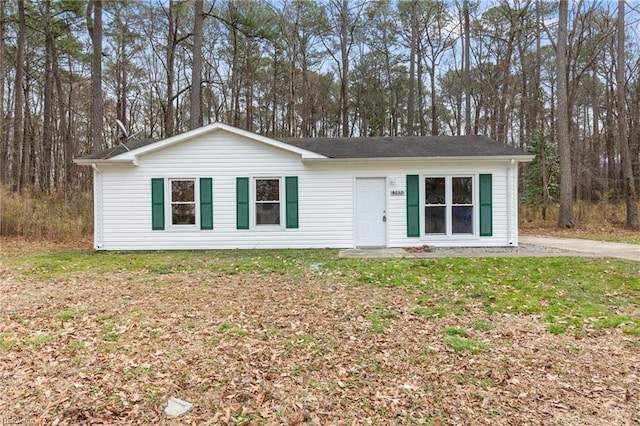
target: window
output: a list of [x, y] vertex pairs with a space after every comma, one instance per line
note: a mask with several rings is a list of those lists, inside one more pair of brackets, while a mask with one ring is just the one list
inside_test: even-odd
[[452, 177], [452, 234], [473, 234], [473, 208], [472, 177]]
[[191, 179], [186, 180], [171, 180], [171, 225], [196, 225], [196, 211], [195, 188], [195, 180]]
[[[174, 226], [179, 229], [192, 229], [199, 225], [200, 230], [213, 230], [213, 179], [209, 177], [202, 177], [198, 179], [177, 179], [151, 178], [151, 229], [155, 231], [165, 230], [166, 226]], [[170, 196], [164, 197], [169, 192]], [[167, 217], [171, 218], [165, 221]]]
[[255, 213], [256, 225], [267, 225], [272, 224], [279, 225], [281, 213], [280, 194], [280, 178], [269, 178], [267, 179], [255, 179]]
[[[253, 226], [272, 225], [285, 225], [285, 229], [295, 229], [299, 228], [298, 215], [298, 176], [288, 176], [284, 177], [268, 177], [260, 178], [236, 177], [236, 228], [246, 230]], [[253, 216], [254, 220], [250, 220]]]
[[446, 234], [446, 205], [445, 178], [439, 178], [425, 178], [425, 233], [430, 234]]
[[467, 176], [463, 177], [425, 177], [425, 204], [424, 208], [425, 234], [430, 235], [438, 234], [442, 235], [469, 234], [474, 234], [473, 177]]

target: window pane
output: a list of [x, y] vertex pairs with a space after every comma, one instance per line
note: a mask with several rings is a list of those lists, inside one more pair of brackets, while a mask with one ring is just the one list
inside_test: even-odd
[[172, 183], [172, 202], [195, 202], [194, 193], [195, 195], [195, 182], [192, 180], [173, 180]]
[[195, 204], [172, 204], [172, 224], [176, 225], [181, 224], [195, 224]]
[[446, 209], [445, 207], [425, 207], [425, 234], [444, 234], [446, 231], [446, 223], [445, 219]]
[[472, 177], [453, 177], [452, 180], [452, 198], [453, 204], [472, 204]]
[[473, 206], [452, 206], [452, 234], [469, 234], [473, 233]]
[[268, 203], [256, 203], [256, 225], [269, 224], [280, 224], [280, 203], [276, 202], [272, 202]]
[[445, 178], [425, 178], [425, 204], [445, 204]]
[[280, 187], [279, 183], [279, 179], [261, 179], [256, 181], [256, 201], [279, 201], [279, 191]]

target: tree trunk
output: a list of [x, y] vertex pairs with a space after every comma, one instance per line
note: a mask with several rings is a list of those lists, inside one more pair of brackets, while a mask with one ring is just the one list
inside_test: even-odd
[[121, 22], [120, 9], [117, 9], [115, 18], [118, 34], [117, 38], [118, 44], [118, 54], [116, 61], [116, 118], [122, 122], [126, 127], [128, 122], [127, 117], [127, 103], [128, 83], [127, 72], [128, 74], [127, 53], [126, 49], [127, 43], [128, 28]]
[[103, 112], [102, 83], [102, 0], [91, 0], [88, 5], [87, 10], [87, 21], [89, 34], [92, 42], [92, 66], [91, 85], [92, 89], [91, 110], [91, 138], [93, 150], [98, 152], [101, 148], [102, 142]]
[[433, 136], [437, 136], [440, 132], [438, 124], [437, 98], [435, 75], [435, 67], [436, 65], [434, 60], [431, 65], [429, 72], [430, 76], [431, 92], [431, 106], [432, 134]]
[[73, 150], [70, 131], [67, 120], [67, 109], [65, 105], [58, 59], [58, 53], [57, 48], [54, 43], [53, 50], [53, 75], [57, 96], [59, 123], [59, 131], [61, 134], [63, 155], [62, 176], [63, 189], [65, 198], [70, 195], [71, 179], [71, 170], [73, 166], [72, 160], [73, 156]]
[[24, 6], [24, 0], [17, 0], [18, 12], [18, 29], [16, 49], [16, 63], [15, 84], [13, 134], [13, 143], [10, 148], [8, 165], [13, 176], [13, 189], [19, 191], [21, 187], [21, 153], [24, 135], [23, 131], [24, 83], [24, 73], [26, 34], [26, 26]]
[[53, 70], [53, 57], [55, 46], [55, 41], [53, 35], [51, 8], [51, 4], [50, 0], [44, 0], [43, 24], [45, 36], [44, 80], [43, 95], [43, 128], [41, 141], [39, 145], [40, 150], [36, 150], [35, 160], [38, 166], [35, 170], [36, 181], [40, 181], [41, 188], [47, 192], [50, 188], [52, 184], [50, 179], [52, 164], [52, 141], [54, 132], [53, 125], [53, 108], [54, 102], [53, 95], [54, 91]]
[[414, 0], [412, 3], [410, 20], [411, 30], [410, 48], [409, 69], [409, 78], [408, 85], [409, 83], [407, 105], [407, 136], [414, 136], [414, 121], [415, 99], [415, 90], [416, 82], [415, 73], [416, 61], [417, 39], [417, 34], [416, 3]]
[[422, 136], [426, 135], [426, 122], [424, 110], [424, 104], [425, 96], [423, 88], [423, 74], [422, 51], [421, 43], [417, 41], [416, 56], [416, 74], [417, 106], [417, 111], [418, 109], [417, 118], [419, 123], [418, 126], [419, 129], [418, 134]]
[[232, 72], [231, 81], [232, 79], [232, 115], [233, 113], [232, 125], [236, 127], [240, 127], [240, 110], [241, 74], [239, 63], [239, 44], [238, 35], [239, 31], [234, 27], [232, 30], [233, 38], [233, 49]]
[[348, 84], [349, 68], [348, 47], [349, 39], [348, 24], [349, 16], [348, 12], [349, 8], [348, 0], [342, 0], [341, 15], [340, 41], [342, 69], [341, 82], [341, 103], [342, 125], [342, 137], [349, 137], [349, 97]]
[[625, 9], [625, 0], [618, 0], [617, 41], [617, 70], [616, 68], [618, 123], [618, 133], [620, 144], [620, 149], [621, 163], [623, 175], [623, 185], [626, 203], [626, 227], [632, 229], [638, 228], [638, 212], [635, 185], [632, 168], [628, 134], [625, 95], [625, 89], [626, 85], [625, 76], [625, 21], [624, 17]]
[[472, 134], [471, 123], [471, 89], [470, 66], [470, 28], [469, 5], [469, 0], [464, 0], [463, 6], [464, 20], [464, 73], [463, 75], [465, 91], [465, 134], [468, 135]]
[[202, 72], [203, 60], [202, 56], [204, 12], [203, 11], [203, 0], [195, 0], [194, 5], [194, 19], [193, 42], [193, 47], [192, 82], [190, 96], [190, 129], [194, 129], [203, 125], [201, 108], [202, 102]]
[[[5, 67], [5, 61], [4, 57], [5, 53], [4, 43], [5, 35], [5, 21], [4, 2], [0, 0], [0, 156], [5, 162], [8, 158], [8, 155], [10, 151], [8, 139], [7, 140], [4, 125], [4, 93], [5, 75], [4, 71]], [[11, 179], [9, 174], [10, 170], [6, 163], [4, 168], [2, 166], [0, 177], [0, 183], [4, 184], [9, 183]]]
[[175, 112], [173, 103], [174, 99], [174, 79], [176, 36], [173, 16], [174, 6], [174, 0], [169, 1], [167, 16], [168, 20], [167, 47], [166, 56], [166, 78], [167, 86], [166, 105], [164, 111], [164, 129], [165, 137], [173, 136], [174, 132], [174, 118]]
[[245, 125], [244, 129], [253, 133], [253, 91], [255, 74], [253, 68], [252, 60], [253, 42], [253, 37], [245, 37], [245, 64], [244, 68], [246, 75], [246, 81], [244, 93], [245, 95]]
[[568, 0], [560, 0], [557, 47], [556, 68], [558, 92], [557, 95], [558, 102], [556, 122], [557, 128], [557, 138], [560, 166], [560, 210], [557, 225], [558, 228], [572, 228], [574, 225], [573, 208], [571, 162], [571, 148], [569, 134], [569, 121], [567, 82], [567, 57], [566, 53], [567, 41]]

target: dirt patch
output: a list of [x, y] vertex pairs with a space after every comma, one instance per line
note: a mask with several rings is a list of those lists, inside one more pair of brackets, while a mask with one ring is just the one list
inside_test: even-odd
[[[5, 272], [0, 281], [0, 412], [4, 418], [21, 419], [37, 424], [176, 424], [161, 413], [169, 397], [176, 397], [194, 403], [194, 408], [177, 421], [181, 424], [352, 424], [631, 425], [640, 423], [640, 338], [622, 334], [618, 329], [589, 331], [579, 335], [552, 335], [536, 315], [490, 314], [469, 305], [467, 315], [427, 318], [414, 312], [419, 294], [409, 287], [382, 288], [350, 281], [348, 277], [321, 270], [295, 277], [244, 272], [222, 274], [213, 270], [166, 273], [71, 274], [56, 278], [26, 279]], [[444, 329], [463, 330], [466, 339], [487, 345], [477, 353], [458, 352], [445, 342]]]

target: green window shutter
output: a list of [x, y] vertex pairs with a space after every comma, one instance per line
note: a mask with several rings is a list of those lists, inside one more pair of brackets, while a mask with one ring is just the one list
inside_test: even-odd
[[237, 223], [236, 225], [237, 229], [249, 229], [249, 177], [238, 177], [236, 180], [236, 215]]
[[492, 174], [480, 174], [479, 177], [480, 209], [479, 213], [480, 217], [480, 236], [492, 236]]
[[286, 207], [286, 228], [299, 228], [298, 219], [298, 176], [290, 176], [285, 178]]
[[420, 237], [419, 191], [419, 175], [406, 175], [406, 185], [407, 231], [407, 237]]
[[164, 194], [164, 178], [151, 178], [152, 202], [152, 230], [165, 230], [165, 217]]
[[200, 226], [202, 230], [209, 230], [213, 229], [213, 217], [212, 182], [212, 178], [200, 178]]

